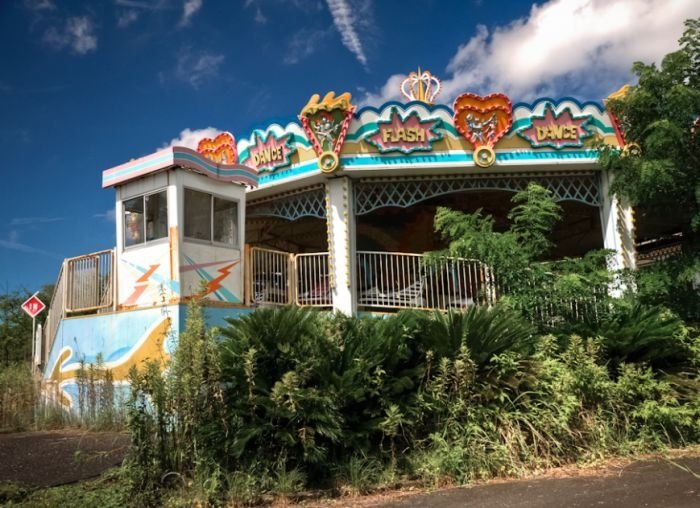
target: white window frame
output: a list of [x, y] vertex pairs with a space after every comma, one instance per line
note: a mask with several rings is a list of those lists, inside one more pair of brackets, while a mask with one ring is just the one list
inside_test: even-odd
[[[144, 246], [168, 241], [170, 232], [169, 213], [169, 203], [167, 187], [122, 199], [121, 213], [122, 229], [122, 234], [123, 250], [137, 249]], [[166, 236], [150, 240], [146, 240], [147, 234], [147, 226], [146, 221], [148, 215], [146, 209], [146, 197], [160, 193], [164, 194], [166, 201], [166, 210], [165, 214], [166, 220]], [[127, 245], [127, 226], [125, 218], [125, 203], [138, 198], [142, 199], [143, 207], [143, 241], [131, 245]]]
[[[240, 222], [241, 210], [240, 200], [219, 194], [191, 187], [184, 187], [183, 198], [183, 217], [184, 221], [182, 231], [183, 239], [188, 242], [210, 245], [232, 249], [240, 249], [240, 230], [241, 226]], [[204, 194], [209, 196], [209, 211], [210, 217], [209, 226], [210, 240], [205, 240], [186, 236], [187, 210], [187, 190]], [[214, 241], [214, 198], [234, 203], [236, 204], [236, 214], [235, 221], [236, 231], [233, 244]]]

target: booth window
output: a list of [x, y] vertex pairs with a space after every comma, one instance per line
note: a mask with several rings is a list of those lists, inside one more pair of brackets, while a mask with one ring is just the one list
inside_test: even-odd
[[184, 234], [185, 238], [223, 244], [237, 248], [238, 224], [238, 205], [236, 201], [228, 200], [206, 193], [185, 188], [185, 227]]
[[140, 196], [123, 201], [124, 215], [124, 245], [127, 247], [168, 237], [167, 210], [167, 196], [165, 191]]

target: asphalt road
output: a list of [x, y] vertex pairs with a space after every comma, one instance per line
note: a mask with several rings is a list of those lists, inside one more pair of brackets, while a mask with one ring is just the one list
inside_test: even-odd
[[[498, 508], [514, 507], [531, 508], [560, 508], [607, 507], [624, 508], [641, 507], [700, 508], [700, 478], [666, 461], [660, 460], [635, 462], [622, 467], [617, 471], [609, 471], [604, 474], [566, 478], [546, 478], [534, 480], [520, 480], [477, 486], [469, 488], [459, 488], [399, 498], [393, 501], [377, 505], [386, 508], [477, 508], [481, 507]], [[700, 456], [672, 459], [676, 464], [690, 468], [695, 474], [700, 475]]]
[[121, 463], [128, 448], [129, 436], [123, 433], [105, 432], [97, 433], [68, 429], [59, 431], [0, 434], [0, 482], [14, 482], [31, 487], [49, 487], [78, 481], [97, 476], [107, 469]]

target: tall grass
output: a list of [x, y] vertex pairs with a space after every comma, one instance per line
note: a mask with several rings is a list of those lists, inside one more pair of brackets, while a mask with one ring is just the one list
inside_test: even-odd
[[34, 422], [34, 413], [38, 399], [38, 386], [32, 375], [29, 364], [17, 363], [0, 368], [0, 430], [24, 430], [31, 427]]
[[0, 431], [18, 431], [55, 429], [67, 427], [79, 427], [93, 430], [122, 429], [125, 421], [124, 405], [116, 394], [111, 374], [98, 357], [94, 364], [82, 363], [77, 375], [78, 399], [74, 408], [69, 409], [60, 403], [58, 389], [46, 383], [42, 392], [40, 379], [32, 373], [29, 363], [17, 363], [0, 368]]

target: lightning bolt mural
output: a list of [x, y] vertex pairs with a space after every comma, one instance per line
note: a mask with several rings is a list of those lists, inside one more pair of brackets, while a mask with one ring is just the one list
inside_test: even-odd
[[219, 283], [230, 275], [231, 269], [239, 262], [234, 262], [223, 267], [217, 270], [221, 274], [217, 277], [209, 281], [207, 285], [207, 295], [224, 287]]
[[241, 300], [229, 290], [221, 284], [231, 273], [232, 268], [239, 264], [241, 260], [233, 261], [217, 270], [219, 275], [214, 277], [202, 267], [211, 265], [213, 263], [208, 263], [200, 265], [196, 264], [194, 260], [185, 255], [185, 259], [189, 265], [187, 269], [196, 271], [200, 278], [207, 282], [204, 296], [212, 294], [220, 301], [235, 303], [239, 303]]
[[136, 283], [133, 291], [123, 303], [123, 305], [135, 305], [146, 290], [151, 282], [154, 281], [168, 288], [176, 295], [180, 295], [180, 286], [178, 281], [169, 279], [155, 272], [160, 266], [160, 264], [150, 265], [148, 269], [124, 259], [122, 261], [142, 274], [135, 282]]
[[[155, 265], [151, 265], [147, 271], [143, 273], [143, 275], [136, 280], [136, 284], [134, 289], [130, 296], [124, 301], [124, 305], [135, 305], [138, 300], [148, 287], [148, 283], [150, 278], [160, 265], [156, 263]], [[138, 269], [141, 267], [135, 267]]]

